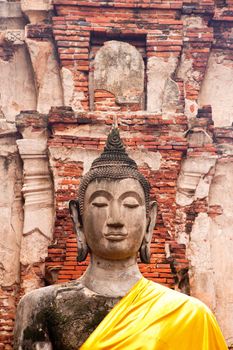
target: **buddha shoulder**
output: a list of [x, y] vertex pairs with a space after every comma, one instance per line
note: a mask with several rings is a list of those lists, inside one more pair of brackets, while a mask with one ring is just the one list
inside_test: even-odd
[[49, 286], [40, 288], [30, 292], [23, 296], [19, 303], [17, 311], [17, 319], [20, 318], [21, 320], [27, 317], [34, 316], [39, 314], [41, 315], [51, 311], [51, 309], [55, 309], [66, 305], [72, 304], [72, 307], [74, 307], [75, 300], [82, 300], [82, 303], [85, 303], [85, 300], [89, 301], [91, 299], [101, 299], [101, 296], [93, 292], [84, 286], [81, 282], [77, 281], [72, 281], [67, 283]]
[[[23, 296], [18, 305], [14, 332], [15, 344], [15, 349], [21, 349], [19, 344], [27, 342], [27, 338], [35, 342], [42, 341], [46, 341], [48, 337], [48, 327], [50, 318], [58, 314], [62, 315], [63, 313], [62, 306], [63, 302], [69, 298], [72, 304], [74, 299], [79, 300], [85, 298], [88, 294], [88, 290], [78, 281], [62, 284], [43, 287], [30, 292]], [[64, 312], [64, 317], [66, 317], [66, 312]]]
[[[15, 349], [31, 350], [35, 344], [50, 343], [57, 349], [62, 349], [66, 343], [68, 349], [73, 348], [69, 343], [70, 339], [75, 344], [77, 344], [76, 348], [86, 339], [101, 321], [113, 307], [120, 298], [112, 298], [100, 295], [93, 292], [84, 286], [78, 280], [64, 284], [51, 286], [38, 289], [27, 294], [22, 298], [18, 306], [14, 333], [15, 339]], [[72, 339], [74, 334], [77, 335], [77, 339]]]

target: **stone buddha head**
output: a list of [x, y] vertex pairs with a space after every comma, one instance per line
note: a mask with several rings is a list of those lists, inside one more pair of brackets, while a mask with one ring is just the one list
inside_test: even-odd
[[113, 127], [109, 135], [103, 152], [98, 158], [94, 160], [89, 171], [85, 174], [80, 183], [78, 199], [70, 201], [69, 206], [78, 240], [78, 261], [83, 261], [89, 252], [107, 260], [121, 260], [136, 256], [140, 252], [141, 262], [150, 263], [150, 245], [156, 218], [157, 207], [155, 202], [150, 202], [150, 186], [147, 180], [139, 171], [137, 165], [134, 160], [129, 157], [121, 140], [118, 129]]

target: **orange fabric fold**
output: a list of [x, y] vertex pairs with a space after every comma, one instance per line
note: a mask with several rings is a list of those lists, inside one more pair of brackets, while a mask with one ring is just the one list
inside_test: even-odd
[[80, 350], [176, 350], [227, 350], [227, 346], [215, 318], [209, 309], [203, 303], [196, 299], [177, 292], [146, 279], [142, 278], [134, 286], [126, 296], [122, 298], [118, 304], [113, 308], [81, 347]]

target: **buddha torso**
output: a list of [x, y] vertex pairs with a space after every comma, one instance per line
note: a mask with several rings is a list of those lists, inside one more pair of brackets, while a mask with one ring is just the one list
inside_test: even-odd
[[17, 312], [21, 313], [20, 324], [16, 324], [15, 335], [16, 340], [15, 349], [30, 350], [34, 349], [47, 350], [78, 350], [81, 346], [98, 325], [120, 299], [98, 295], [82, 285], [80, 281], [76, 281], [65, 284], [46, 287], [30, 293], [22, 299]]

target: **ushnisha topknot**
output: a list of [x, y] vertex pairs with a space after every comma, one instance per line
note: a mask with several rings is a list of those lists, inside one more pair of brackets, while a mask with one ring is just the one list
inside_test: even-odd
[[84, 198], [87, 187], [92, 181], [104, 179], [107, 180], [119, 180], [128, 178], [132, 178], [138, 180], [142, 187], [145, 193], [146, 211], [148, 216], [149, 210], [149, 206], [150, 198], [149, 194], [150, 190], [150, 184], [146, 179], [139, 171], [137, 165], [135, 161], [129, 157], [125, 150], [125, 148], [120, 136], [118, 128], [114, 127], [113, 126], [108, 136], [104, 150], [100, 156], [94, 160], [89, 171], [83, 177], [80, 184], [78, 198], [79, 202], [79, 206], [81, 215], [83, 214], [84, 206]]

